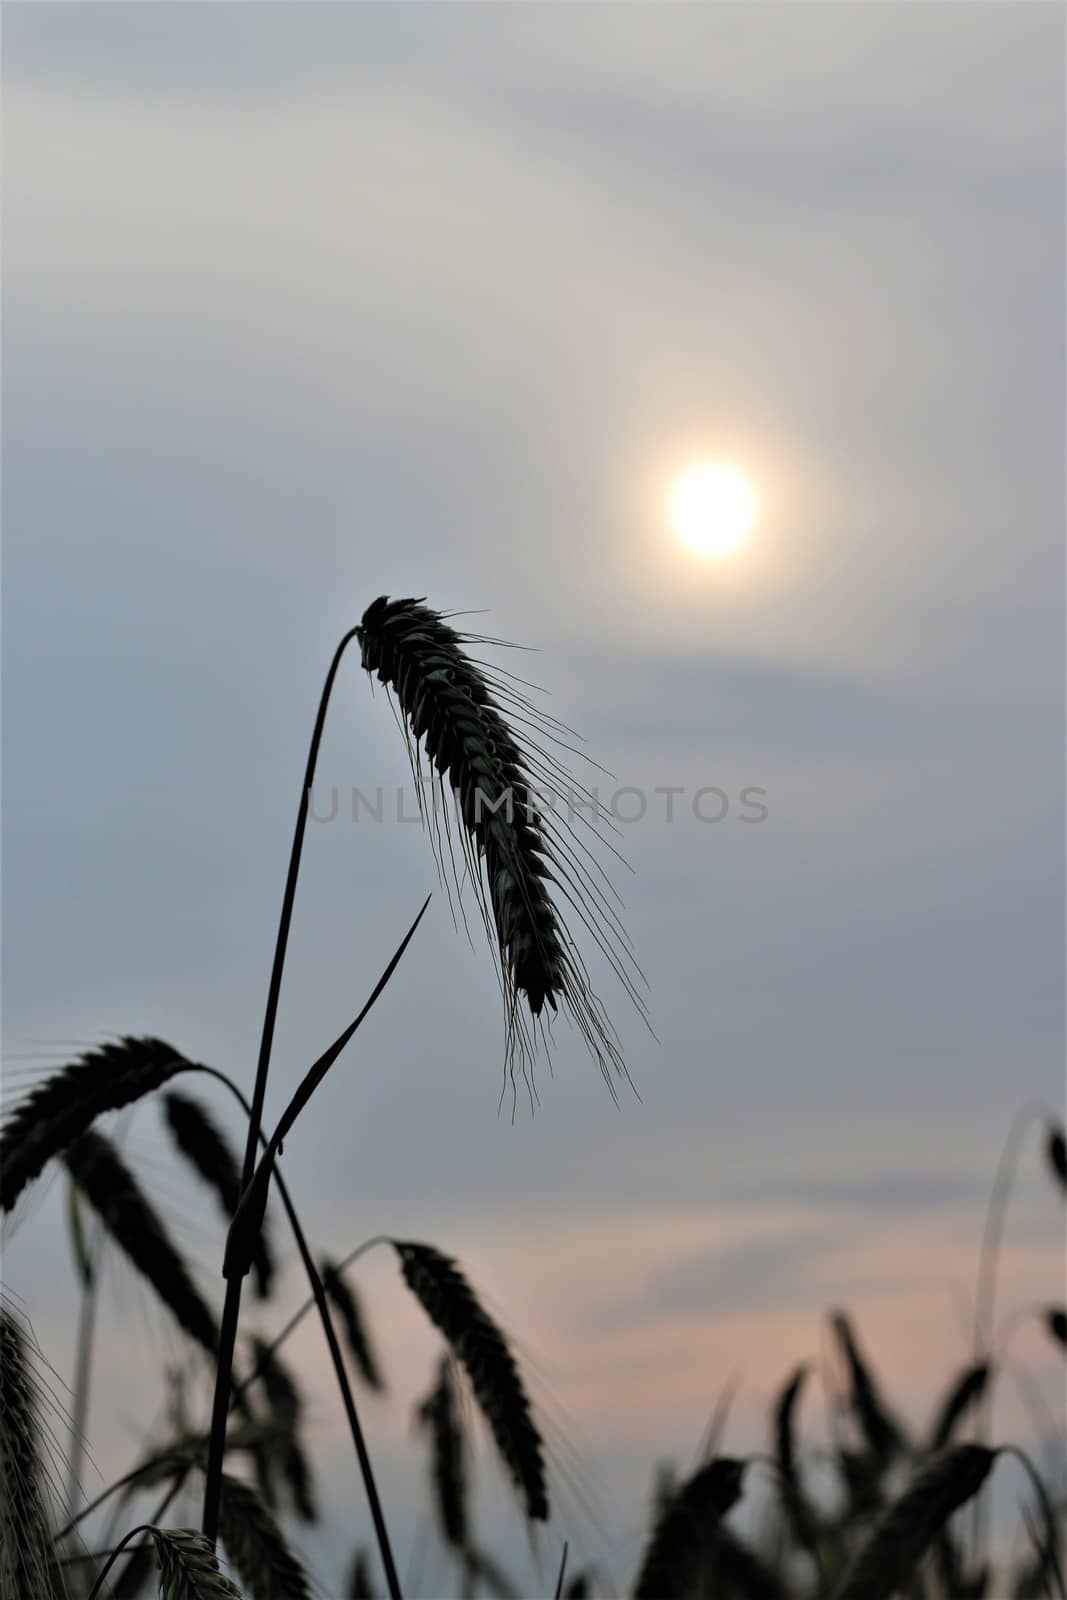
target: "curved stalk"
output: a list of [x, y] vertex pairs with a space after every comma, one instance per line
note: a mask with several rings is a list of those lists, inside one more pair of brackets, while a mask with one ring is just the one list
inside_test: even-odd
[[[310, 799], [330, 696], [343, 653], [356, 634], [356, 628], [350, 629], [338, 644], [324, 683], [313, 728], [297, 814], [277, 934], [251, 1104], [243, 1166], [242, 1189], [246, 1189], [252, 1177], [259, 1140], [271, 1052]], [[239, 1274], [226, 1279], [226, 1294], [220, 1334], [202, 1526], [205, 1536], [213, 1543], [217, 1538], [219, 1501], [232, 1372], [243, 1280]]]
[[95, 1600], [111, 1568], [130, 1541], [145, 1532], [154, 1533], [154, 1527], [149, 1524], [142, 1524], [127, 1533], [116, 1548], [111, 1552], [108, 1560], [96, 1579], [88, 1596], [88, 1600]]
[[[299, 1307], [275, 1338], [264, 1349], [260, 1360], [249, 1375], [236, 1387], [234, 1399], [238, 1398], [257, 1377], [259, 1372], [317, 1303], [313, 1293]], [[389, 1244], [393, 1241], [387, 1236], [380, 1234], [365, 1241], [346, 1256], [333, 1269], [338, 1276], [360, 1256], [379, 1244]]]
[[[189, 1474], [190, 1468], [187, 1464], [179, 1470], [170, 1486], [164, 1493], [157, 1505], [151, 1517], [151, 1526], [158, 1527], [162, 1525], [162, 1519], [170, 1505], [180, 1492]], [[121, 1546], [101, 1552], [101, 1560], [106, 1556], [114, 1556], [120, 1553]], [[132, 1561], [134, 1552], [128, 1552]]]

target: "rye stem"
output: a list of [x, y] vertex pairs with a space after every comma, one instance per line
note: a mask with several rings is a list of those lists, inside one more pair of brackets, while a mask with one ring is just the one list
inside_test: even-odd
[[[353, 627], [344, 635], [336, 649], [323, 686], [311, 738], [301, 791], [278, 927], [250, 1111], [242, 1173], [242, 1190], [246, 1190], [252, 1177], [257, 1154], [275, 1026], [312, 788], [330, 696], [342, 656], [357, 630]], [[202, 1522], [203, 1533], [213, 1544], [217, 1539], [220, 1492], [234, 1354], [239, 1318], [243, 1278], [239, 1274], [226, 1279], [226, 1296], [220, 1332]]]

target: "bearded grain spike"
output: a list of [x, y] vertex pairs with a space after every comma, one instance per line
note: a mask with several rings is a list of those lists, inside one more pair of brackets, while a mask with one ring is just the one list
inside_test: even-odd
[[499, 963], [506, 1005], [509, 1066], [517, 1054], [525, 1064], [535, 1048], [531, 1028], [562, 1005], [577, 1026], [610, 1085], [612, 1072], [626, 1074], [614, 1031], [591, 989], [586, 968], [568, 929], [562, 907], [569, 904], [643, 1015], [643, 1004], [629, 973], [637, 972], [625, 937], [603, 914], [595, 882], [573, 853], [565, 866], [557, 848], [565, 837], [538, 804], [547, 790], [559, 793], [558, 762], [514, 729], [531, 721], [515, 708], [529, 703], [492, 676], [465, 648], [478, 641], [453, 629], [442, 614], [413, 598], [391, 600], [382, 596], [368, 607], [357, 630], [364, 668], [396, 694], [416, 781], [424, 754], [433, 777], [453, 792], [460, 829], [460, 844]]
[[242, 1480], [223, 1474], [220, 1502], [219, 1533], [230, 1564], [237, 1573], [250, 1600], [311, 1600], [310, 1580], [302, 1564], [290, 1549], [276, 1521], [255, 1490]]
[[107, 1231], [153, 1288], [187, 1334], [214, 1357], [217, 1341], [216, 1319], [193, 1284], [183, 1260], [170, 1239], [163, 1224], [135, 1178], [106, 1137], [91, 1130], [85, 1133], [66, 1151], [65, 1160], [70, 1175], [99, 1216]]
[[[163, 1098], [165, 1120], [178, 1151], [216, 1196], [227, 1222], [232, 1221], [241, 1195], [241, 1170], [237, 1155], [210, 1115], [196, 1099], [171, 1090]], [[257, 1296], [264, 1300], [269, 1294], [275, 1267], [265, 1225], [259, 1232], [253, 1257]]]
[[384, 1388], [379, 1366], [367, 1330], [359, 1297], [333, 1263], [324, 1258], [320, 1264], [320, 1273], [325, 1291], [340, 1316], [350, 1352], [364, 1381], [372, 1389], [380, 1393]]
[[159, 1569], [159, 1600], [242, 1600], [241, 1592], [233, 1582], [220, 1571], [217, 1558], [211, 1545], [199, 1531], [188, 1529], [152, 1529], [151, 1534], [155, 1547]]
[[530, 1404], [516, 1362], [504, 1334], [479, 1303], [455, 1261], [428, 1245], [393, 1240], [405, 1281], [466, 1372], [476, 1400], [489, 1425], [498, 1450], [516, 1486], [529, 1520], [547, 1521], [549, 1512], [542, 1441], [532, 1419]]
[[685, 1481], [661, 1514], [648, 1543], [634, 1590], [635, 1600], [665, 1600], [700, 1593], [714, 1557], [720, 1521], [740, 1497], [745, 1462], [722, 1457], [714, 1459]]
[[859, 1349], [848, 1317], [842, 1310], [831, 1315], [831, 1324], [846, 1360], [850, 1375], [850, 1402], [869, 1448], [880, 1467], [885, 1467], [904, 1450], [905, 1441], [902, 1431], [891, 1416], [883, 1400], [875, 1379]]
[[992, 1370], [988, 1362], [981, 1362], [966, 1369], [947, 1394], [932, 1426], [928, 1448], [929, 1453], [935, 1453], [949, 1444], [958, 1426], [968, 1410], [979, 1402], [986, 1391]]
[[546, 1003], [554, 1011], [565, 984], [560, 929], [548, 892], [543, 864], [536, 851], [536, 832], [522, 823], [521, 815], [532, 799], [522, 779], [524, 755], [488, 691], [483, 676], [463, 652], [461, 636], [436, 613], [412, 599], [390, 602], [383, 597], [366, 610], [359, 633], [364, 667], [394, 689], [416, 739], [423, 739], [430, 764], [457, 790], [463, 824], [484, 864], [504, 968], [537, 1017]]
[[49, 1160], [62, 1154], [102, 1114], [131, 1104], [192, 1064], [173, 1047], [159, 1039], [126, 1037], [87, 1052], [36, 1087], [5, 1117], [0, 1136], [0, 1211], [9, 1212], [27, 1184], [37, 1178]]
[[58, 1600], [63, 1593], [62, 1581], [52, 1558], [52, 1537], [49, 1523], [46, 1468], [41, 1452], [41, 1410], [35, 1375], [28, 1355], [26, 1337], [13, 1315], [0, 1302], [0, 1595], [5, 1600]]
[[466, 1443], [449, 1356], [440, 1360], [436, 1385], [417, 1408], [417, 1419], [429, 1432], [431, 1443], [431, 1478], [440, 1531], [447, 1546], [461, 1556], [465, 1556], [471, 1544], [467, 1511]]
[[834, 1594], [833, 1600], [889, 1600], [905, 1587], [932, 1541], [952, 1515], [976, 1493], [990, 1472], [997, 1452], [972, 1444], [963, 1444], [951, 1447], [921, 1466], [899, 1498], [889, 1505], [858, 1552]]

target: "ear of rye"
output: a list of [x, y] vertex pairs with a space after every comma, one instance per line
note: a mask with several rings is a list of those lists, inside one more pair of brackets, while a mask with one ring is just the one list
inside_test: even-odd
[[91, 1130], [80, 1137], [65, 1154], [67, 1169], [90, 1205], [94, 1208], [111, 1237], [154, 1289], [187, 1334], [214, 1357], [217, 1341], [217, 1328], [214, 1316], [193, 1284], [186, 1267], [155, 1210], [108, 1138]]
[[0, 1135], [0, 1211], [10, 1211], [27, 1184], [36, 1178], [50, 1159], [60, 1155], [104, 1113], [131, 1104], [192, 1064], [172, 1046], [158, 1039], [129, 1037], [86, 1053], [33, 1089], [5, 1118]]
[[[472, 656], [469, 648], [483, 641], [458, 633], [441, 614], [417, 600], [380, 598], [367, 608], [358, 631], [364, 667], [396, 694], [415, 779], [420, 780], [424, 757], [434, 779], [454, 796], [463, 866], [475, 888], [487, 933], [497, 952], [507, 1013], [508, 1061], [532, 1058], [540, 1018], [562, 1006], [576, 1025], [611, 1087], [614, 1074], [626, 1071], [613, 1028], [591, 986], [587, 967], [569, 928], [568, 916], [578, 923], [612, 969], [643, 1017], [644, 1004], [634, 980], [643, 983], [625, 934], [596, 877], [603, 870], [569, 824], [565, 828], [556, 815], [561, 799], [569, 807], [580, 791], [557, 759], [537, 744], [537, 736], [559, 743], [558, 733], [519, 690]], [[593, 796], [593, 839], [606, 815]], [[452, 833], [445, 810], [445, 831], [451, 857]], [[555, 798], [551, 808], [542, 802], [545, 794]], [[461, 904], [463, 894], [451, 859]]]
[[394, 1241], [404, 1279], [466, 1373], [476, 1401], [488, 1423], [500, 1455], [518, 1491], [527, 1517], [533, 1520], [547, 1521], [549, 1512], [542, 1440], [532, 1418], [528, 1396], [506, 1337], [478, 1301], [456, 1263], [431, 1246], [410, 1242]]
[[289, 1546], [277, 1522], [256, 1491], [247, 1483], [228, 1475], [223, 1475], [220, 1502], [219, 1533], [230, 1564], [237, 1573], [249, 1600], [311, 1600], [312, 1592], [308, 1574]]
[[159, 1570], [159, 1600], [243, 1600], [240, 1590], [229, 1578], [222, 1574], [213, 1548], [200, 1532], [190, 1529], [152, 1529]]

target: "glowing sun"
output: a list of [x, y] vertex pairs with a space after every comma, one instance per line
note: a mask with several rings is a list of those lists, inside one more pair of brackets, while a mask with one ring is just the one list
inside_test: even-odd
[[670, 511], [673, 527], [684, 544], [700, 555], [720, 557], [731, 553], [743, 543], [753, 525], [756, 507], [754, 494], [747, 480], [733, 468], [718, 462], [695, 465], [680, 476], [671, 492]]

